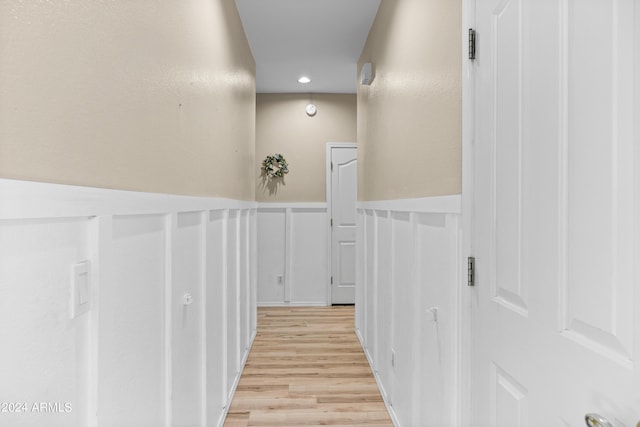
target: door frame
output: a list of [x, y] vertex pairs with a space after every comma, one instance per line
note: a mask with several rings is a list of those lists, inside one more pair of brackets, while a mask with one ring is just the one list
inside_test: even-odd
[[[461, 251], [460, 268], [461, 286], [464, 290], [459, 293], [458, 310], [459, 325], [458, 338], [459, 359], [458, 372], [458, 418], [461, 426], [472, 427], [471, 412], [471, 384], [472, 380], [471, 363], [473, 358], [472, 335], [472, 303], [476, 295], [475, 289], [467, 286], [467, 257], [474, 257], [475, 249], [473, 238], [474, 232], [474, 153], [476, 102], [475, 61], [468, 58], [469, 38], [468, 32], [470, 28], [476, 29], [476, 0], [462, 0], [462, 142], [462, 207], [461, 230]], [[484, 52], [475, 52], [481, 56]]]
[[[332, 263], [332, 229], [331, 225], [332, 199], [331, 149], [336, 148], [357, 148], [357, 144], [353, 142], [328, 142], [326, 145], [325, 168], [326, 186], [326, 196], [327, 214], [326, 218], [327, 240], [327, 275], [326, 279], [327, 287], [327, 306], [332, 306], [332, 285], [331, 280], [333, 264]], [[358, 243], [356, 240], [356, 246]]]

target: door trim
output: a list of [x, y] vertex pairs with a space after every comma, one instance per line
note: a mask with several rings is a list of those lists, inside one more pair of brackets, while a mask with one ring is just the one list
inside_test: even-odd
[[[332, 287], [331, 283], [332, 269], [332, 242], [331, 223], [332, 206], [331, 201], [332, 197], [331, 168], [331, 150], [334, 148], [357, 148], [357, 144], [350, 142], [328, 142], [326, 145], [325, 168], [326, 186], [327, 219], [326, 221], [327, 233], [327, 277], [326, 281], [327, 285], [327, 306], [332, 306]], [[358, 243], [356, 240], [356, 246]]]
[[[466, 427], [472, 427], [471, 412], [471, 382], [472, 378], [471, 365], [473, 348], [471, 344], [472, 324], [472, 309], [471, 305], [475, 289], [467, 286], [467, 257], [474, 256], [473, 234], [474, 230], [474, 148], [475, 126], [475, 64], [476, 60], [469, 60], [468, 53], [468, 28], [476, 28], [476, 0], [462, 0], [462, 139], [462, 183], [461, 256], [459, 268], [460, 286], [464, 289], [459, 293], [458, 304], [458, 384], [457, 403], [458, 419], [461, 426]], [[488, 52], [477, 52], [481, 59]]]

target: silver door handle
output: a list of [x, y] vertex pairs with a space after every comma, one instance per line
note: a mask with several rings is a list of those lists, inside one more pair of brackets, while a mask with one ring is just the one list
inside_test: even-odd
[[613, 427], [611, 423], [603, 417], [595, 413], [585, 414], [585, 421], [587, 426], [590, 427]]

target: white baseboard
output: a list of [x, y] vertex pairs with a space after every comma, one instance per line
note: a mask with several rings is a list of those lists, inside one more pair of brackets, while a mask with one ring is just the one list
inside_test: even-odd
[[249, 347], [245, 353], [242, 360], [242, 366], [239, 373], [234, 380], [231, 391], [230, 396], [227, 403], [223, 409], [223, 411], [217, 423], [217, 427], [223, 427], [225, 421], [227, 416], [240, 380], [245, 366], [252, 348], [254, 342], [257, 335], [257, 331], [253, 331]]
[[384, 388], [379, 377], [374, 368], [371, 357], [368, 351], [364, 346], [364, 342], [359, 330], [356, 330], [355, 333], [359, 341], [365, 355], [369, 364], [370, 368], [375, 379], [380, 393], [382, 397], [392, 422], [395, 427], [402, 427], [395, 413], [393, 406], [389, 402], [385, 393], [383, 392]]

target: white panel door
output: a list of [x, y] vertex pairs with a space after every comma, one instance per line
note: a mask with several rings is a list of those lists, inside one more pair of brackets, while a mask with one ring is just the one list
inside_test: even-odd
[[639, 251], [639, 101], [640, 3], [633, 0], [476, 0], [477, 57], [475, 61], [474, 224], [472, 243], [477, 266], [476, 283], [471, 300], [471, 425], [475, 427], [559, 426], [584, 426], [586, 413], [599, 413], [615, 427], [634, 426], [640, 421], [640, 286], [638, 279]]
[[331, 219], [332, 223], [331, 232], [331, 265], [332, 281], [331, 300], [332, 304], [353, 304], [355, 300], [355, 263], [356, 205], [357, 179], [357, 149], [353, 147], [331, 147]]

